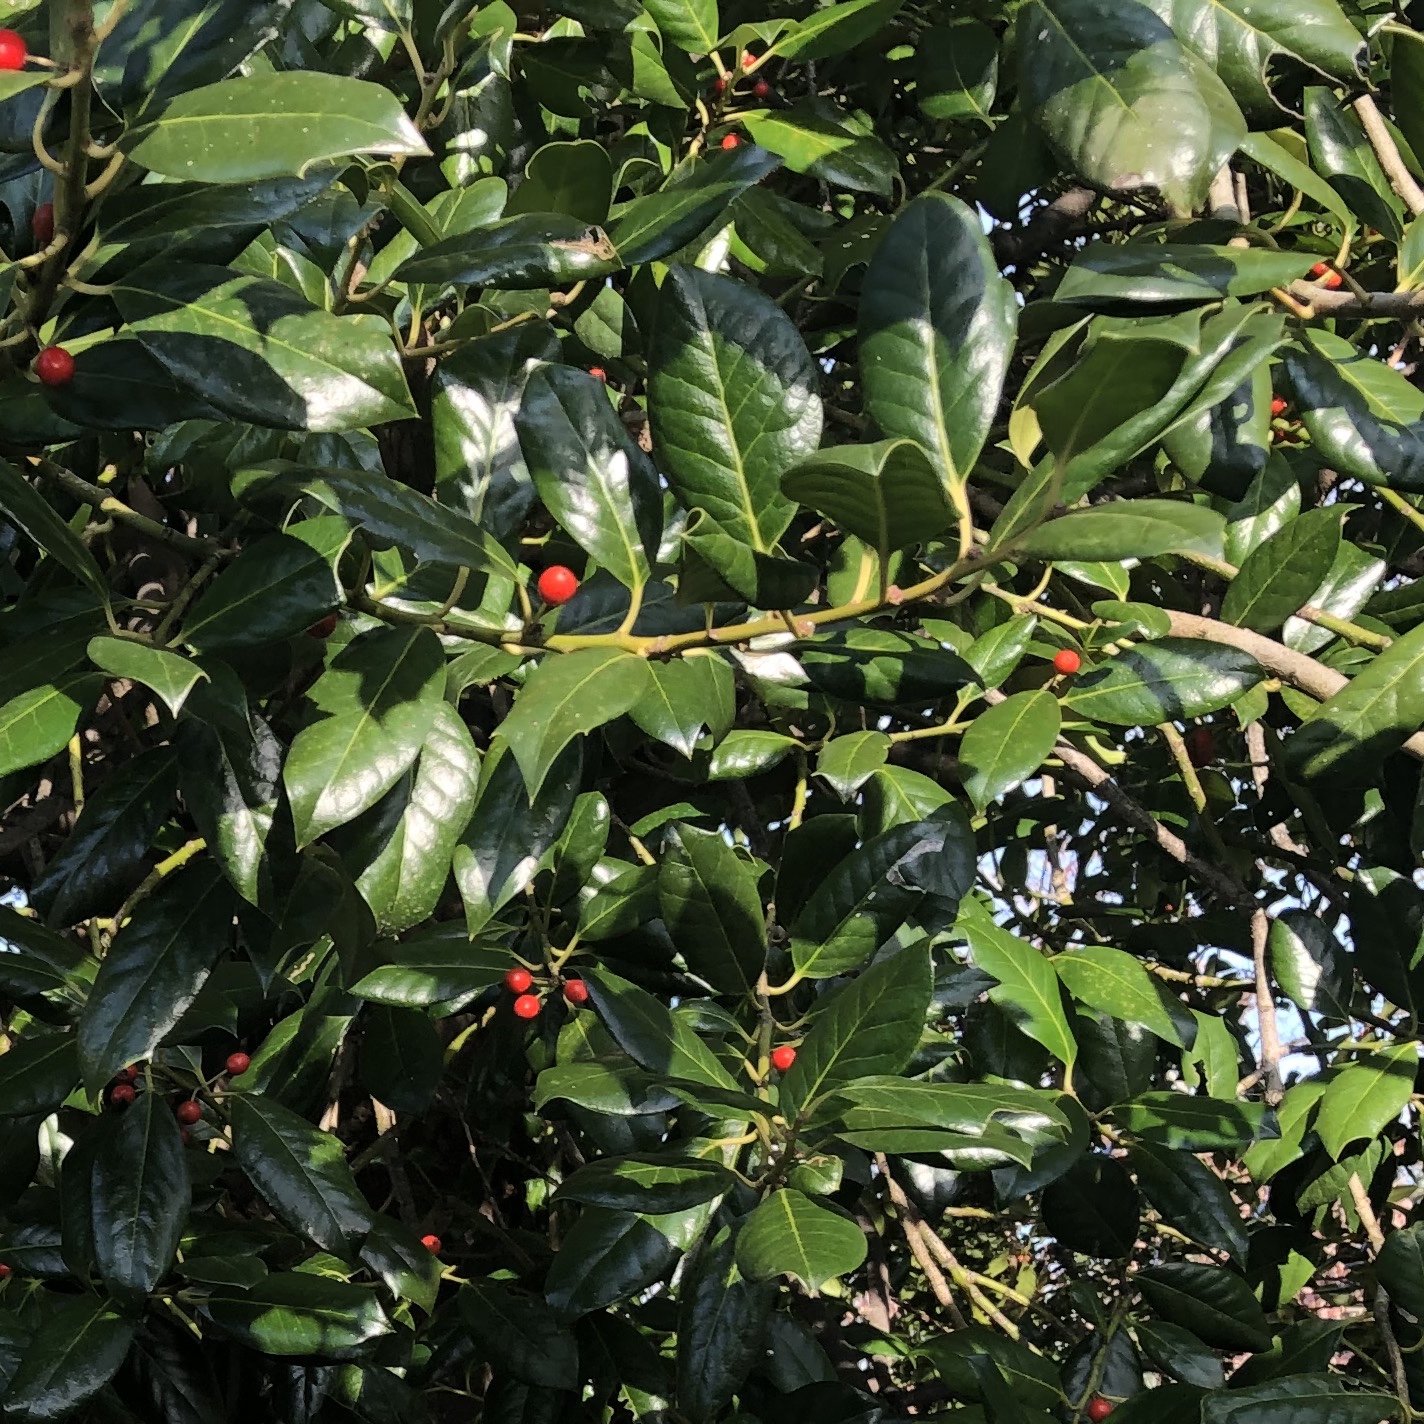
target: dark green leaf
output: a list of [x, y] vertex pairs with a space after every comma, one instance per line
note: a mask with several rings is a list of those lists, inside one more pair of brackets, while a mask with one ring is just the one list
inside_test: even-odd
[[1259, 1303], [1244, 1278], [1227, 1268], [1181, 1262], [1144, 1268], [1134, 1278], [1150, 1306], [1168, 1321], [1191, 1330], [1206, 1343], [1224, 1349], [1262, 1350], [1270, 1347], [1271, 1335]]
[[1041, 1208], [1044, 1227], [1067, 1249], [1090, 1256], [1117, 1259], [1130, 1254], [1138, 1232], [1139, 1207], [1137, 1194], [1126, 1168], [1117, 1159], [1096, 1153], [1081, 1157], [1068, 1172], [1045, 1190]]
[[783, 1188], [771, 1194], [743, 1223], [735, 1244], [735, 1264], [742, 1274], [755, 1282], [785, 1274], [795, 1276], [813, 1291], [820, 1288], [827, 1280], [854, 1272], [867, 1255], [866, 1237], [855, 1223], [793, 1189]]
[[318, 1359], [341, 1360], [359, 1358], [368, 1353], [372, 1342], [392, 1332], [392, 1326], [372, 1289], [297, 1271], [271, 1275], [258, 1284], [242, 1292], [219, 1289], [208, 1295], [201, 1312], [222, 1334], [262, 1354], [278, 1356], [310, 1356]]
[[558, 1315], [569, 1319], [582, 1316], [637, 1295], [663, 1276], [677, 1258], [677, 1248], [655, 1227], [634, 1214], [597, 1207], [586, 1207], [571, 1230], [565, 1234], [546, 1281], [545, 1292], [548, 1303]]
[[1099, 1011], [1146, 1028], [1166, 1041], [1189, 1050], [1196, 1039], [1196, 1025], [1189, 1011], [1178, 999], [1163, 990], [1138, 960], [1126, 952], [1106, 947], [1085, 946], [1054, 956], [1051, 963], [1072, 996]]
[[4, 1397], [6, 1418], [33, 1424], [66, 1417], [96, 1395], [117, 1372], [128, 1353], [136, 1327], [102, 1299], [87, 1295], [66, 1300], [44, 1316], [43, 1327], [24, 1353]]
[[1308, 252], [1290, 252], [1259, 248], [1146, 242], [1123, 244], [1100, 242], [1090, 246], [1076, 258], [1055, 293], [1055, 300], [1091, 310], [1112, 312], [1135, 307], [1175, 308], [1216, 303], [1226, 296], [1249, 297], [1306, 276], [1315, 258]]
[[683, 1211], [722, 1196], [738, 1182], [735, 1175], [715, 1162], [679, 1159], [629, 1158], [604, 1158], [578, 1169], [559, 1186], [557, 1197], [592, 1205], [649, 1214], [663, 1214]]
[[529, 290], [596, 280], [618, 269], [617, 253], [601, 229], [567, 213], [525, 212], [467, 232], [458, 233], [421, 250], [401, 264], [395, 273], [396, 279], [407, 284], [485, 286], [511, 290]]
[[1273, 631], [1308, 601], [1332, 567], [1341, 543], [1341, 515], [1337, 509], [1315, 509], [1296, 516], [1248, 554], [1221, 605], [1222, 620], [1264, 632]]
[[1176, 551], [1221, 555], [1223, 539], [1223, 518], [1209, 507], [1176, 501], [1139, 499], [1112, 503], [1070, 513], [1041, 525], [1016, 543], [1022, 552], [1034, 558], [1113, 561], [1149, 558]]
[[1199, 717], [1232, 704], [1266, 676], [1254, 658], [1241, 650], [1211, 642], [1180, 638], [1168, 638], [1124, 651], [1076, 681], [1064, 700], [1075, 712], [1093, 720], [1115, 726], [1149, 726]]
[[1362, 1056], [1331, 1079], [1321, 1101], [1314, 1125], [1327, 1152], [1338, 1160], [1349, 1144], [1376, 1136], [1398, 1117], [1412, 1096], [1419, 1059], [1419, 1044], [1406, 1042]]
[[835, 116], [822, 105], [798, 104], [786, 109], [749, 111], [740, 120], [758, 146], [781, 157], [792, 172], [805, 174], [840, 188], [871, 193], [889, 198], [897, 173], [895, 154], [882, 142]]
[[1132, 1134], [1153, 1145], [1190, 1151], [1239, 1150], [1256, 1138], [1274, 1136], [1277, 1131], [1272, 1114], [1260, 1103], [1231, 1101], [1164, 1090], [1141, 1094], [1135, 1101], [1114, 1107], [1114, 1116]]
[[752, 991], [765, 965], [766, 920], [753, 869], [718, 832], [679, 826], [666, 841], [659, 877], [659, 896], [663, 921], [689, 968], [719, 993], [741, 995]]
[[500, 1280], [472, 1279], [464, 1282], [457, 1297], [461, 1317], [482, 1357], [526, 1383], [559, 1390], [576, 1390], [579, 1380], [579, 1348], [573, 1333], [562, 1325], [544, 1300], [513, 1291]]
[[633, 722], [652, 738], [691, 758], [704, 727], [714, 742], [720, 742], [731, 728], [735, 717], [735, 680], [730, 666], [720, 655], [712, 654], [705, 656], [686, 656], [666, 662], [650, 662], [648, 685], [640, 701], [629, 710]]
[[1289, 1376], [1260, 1385], [1211, 1393], [1202, 1399], [1201, 1424], [1298, 1424], [1305, 1419], [1311, 1424], [1376, 1424], [1399, 1417], [1399, 1401], [1394, 1395], [1362, 1389], [1342, 1376], [1321, 1373]]
[[12, 1043], [7, 1052], [0, 1056], [0, 1114], [6, 1117], [26, 1117], [53, 1112], [75, 1090], [79, 1081], [79, 1065], [74, 1035], [65, 1033], [44, 1033], [31, 1031]]

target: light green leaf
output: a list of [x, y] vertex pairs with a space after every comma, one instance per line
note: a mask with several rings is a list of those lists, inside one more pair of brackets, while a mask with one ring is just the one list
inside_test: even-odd
[[786, 1274], [795, 1276], [813, 1291], [832, 1278], [848, 1274], [858, 1268], [868, 1253], [864, 1234], [853, 1222], [795, 1190], [783, 1187], [767, 1198], [744, 1222], [736, 1242], [736, 1263], [744, 1275], [755, 1281]]
[[1045, 690], [1015, 694], [980, 713], [963, 736], [960, 749], [960, 762], [964, 775], [964, 787], [980, 811], [1022, 783], [1039, 768], [1057, 740], [1061, 724], [1058, 699]]

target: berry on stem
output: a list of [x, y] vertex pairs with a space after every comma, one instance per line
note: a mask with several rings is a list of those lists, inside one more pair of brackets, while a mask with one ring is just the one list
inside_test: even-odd
[[111, 1106], [116, 1108], [125, 1107], [133, 1103], [136, 1097], [136, 1091], [133, 1085], [125, 1082], [115, 1085], [110, 1092], [109, 1099]]
[[1199, 769], [1208, 765], [1214, 760], [1215, 754], [1214, 736], [1208, 727], [1198, 727], [1191, 730], [1185, 739], [1185, 744], [1188, 758], [1192, 766]]
[[796, 1058], [796, 1049], [789, 1045], [783, 1045], [774, 1049], [770, 1056], [773, 1067], [779, 1072], [785, 1072], [790, 1069]]
[[314, 623], [306, 630], [307, 636], [319, 640], [325, 640], [334, 632], [338, 624], [338, 615], [334, 612], [325, 616]]
[[741, 64], [743, 70], [749, 70], [757, 63], [756, 56], [749, 50], [742, 53]]
[[32, 220], [32, 232], [38, 246], [42, 248], [48, 246], [55, 236], [55, 217], [53, 202], [46, 202], [36, 207]]
[[771, 93], [771, 87], [767, 80], [762, 79], [758, 79], [753, 86], [753, 95], [758, 99], [765, 99], [769, 97]]
[[434, 1255], [440, 1255], [442, 1248], [441, 1238], [434, 1234], [427, 1234], [421, 1238], [421, 1244]]
[[1318, 262], [1314, 263], [1310, 270], [1310, 275], [1317, 278], [1323, 276], [1330, 270], [1325, 262]]
[[606, 369], [596, 366], [589, 369], [589, 374], [597, 380], [605, 384], [608, 380]]
[[1114, 1407], [1111, 1401], [1100, 1395], [1096, 1395], [1090, 1400], [1086, 1411], [1089, 1419], [1095, 1424], [1101, 1424], [1113, 1411]]
[[1063, 649], [1054, 654], [1053, 665], [1057, 673], [1064, 675], [1070, 675], [1076, 673], [1081, 666], [1081, 659], [1079, 654], [1071, 649]]
[[39, 380], [47, 386], [56, 387], [64, 385], [72, 380], [75, 370], [75, 361], [71, 354], [62, 346], [50, 346], [42, 350], [35, 359], [34, 368]]
[[579, 580], [572, 570], [562, 564], [548, 567], [540, 575], [537, 582], [537, 589], [540, 596], [546, 603], [557, 606], [568, 602], [578, 590]]
[[1323, 284], [1325, 288], [1332, 290], [1340, 288], [1343, 284], [1344, 280], [1341, 274], [1335, 271], [1330, 271], [1323, 279]]
[[526, 968], [515, 966], [506, 971], [503, 978], [504, 986], [511, 992], [517, 994], [525, 994], [530, 988], [533, 982], [532, 974]]
[[1288, 403], [1283, 397], [1277, 396], [1272, 399], [1270, 410], [1272, 417], [1278, 417], [1284, 414], [1288, 408]]
[[531, 1020], [539, 1015], [541, 1004], [539, 998], [532, 993], [520, 995], [514, 1002], [513, 1009], [516, 1016], [522, 1019]]
[[0, 1262], [0, 1281], [8, 1278], [12, 1273], [12, 1268], [7, 1264]]
[[179, 1104], [175, 1111], [176, 1118], [182, 1125], [191, 1125], [196, 1123], [201, 1119], [202, 1111], [200, 1104], [194, 1100], [188, 1100]]
[[720, 147], [724, 150], [733, 150], [740, 146], [742, 141], [739, 135], [735, 133], [729, 133], [723, 137], [720, 143]]
[[26, 39], [13, 29], [4, 28], [0, 30], [0, 70], [13, 71], [24, 68], [28, 55]]
[[251, 1062], [250, 1056], [244, 1052], [239, 1051], [229, 1055], [226, 1061], [226, 1069], [228, 1074], [232, 1076], [239, 1076], [243, 1074], [249, 1069]]
[[131, 1065], [122, 1069], [115, 1075], [116, 1081], [128, 1083], [132, 1084], [137, 1081], [139, 1075], [139, 1071], [137, 1067]]
[[588, 988], [583, 980], [575, 978], [565, 981], [563, 985], [563, 993], [566, 1000], [571, 1004], [579, 1006], [587, 1003], [590, 997]]
[[727, 90], [727, 79], [722, 76], [718, 76], [713, 81], [712, 86], [712, 92], [716, 95], [722, 95]]

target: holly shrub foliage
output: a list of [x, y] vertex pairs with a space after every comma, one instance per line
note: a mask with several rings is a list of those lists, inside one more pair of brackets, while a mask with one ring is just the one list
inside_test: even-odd
[[3, 0], [1, 61], [0, 690], [0, 1412], [6, 1420], [188, 1421], [867, 1421], [943, 1412], [988, 1424], [1125, 1416], [1184, 1424], [1369, 1424], [1424, 1408], [1424, 1219], [1415, 1224], [1424, 847], [1424, 396], [1416, 383], [1424, 293], [1424, 41], [1382, 0], [529, 0]]

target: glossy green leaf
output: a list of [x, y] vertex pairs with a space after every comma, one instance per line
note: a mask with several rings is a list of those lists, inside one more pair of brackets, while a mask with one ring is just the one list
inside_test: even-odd
[[89, 660], [112, 678], [126, 679], [146, 685], [176, 718], [189, 694], [207, 675], [200, 666], [179, 654], [118, 638], [102, 637], [91, 640], [88, 649]]
[[661, 496], [654, 466], [628, 435], [599, 382], [579, 370], [549, 366], [529, 378], [516, 421], [521, 449], [542, 503], [563, 528], [597, 563], [630, 589], [641, 589], [648, 579], [651, 557], [655, 557], [661, 531]]
[[830, 785], [843, 800], [852, 798], [860, 788], [886, 761], [891, 744], [885, 732], [855, 732], [832, 739], [823, 746], [816, 757], [816, 774]]
[[1420, 1055], [1417, 1043], [1401, 1043], [1356, 1059], [1329, 1082], [1319, 1107], [1314, 1126], [1326, 1150], [1337, 1160], [1351, 1142], [1373, 1138], [1398, 1117], [1411, 1098]]
[[443, 655], [437, 638], [427, 629], [392, 627], [370, 631], [347, 645], [308, 692], [319, 717], [294, 738], [283, 771], [299, 845], [305, 845], [366, 811], [388, 792], [415, 760], [431, 731], [443, 696]]
[[1284, 993], [1302, 1009], [1341, 1019], [1348, 1017], [1352, 977], [1351, 967], [1345, 952], [1324, 921], [1305, 911], [1286, 910], [1273, 917], [1270, 930], [1269, 949], [1271, 971]]
[[108, 1291], [122, 1298], [143, 1299], [158, 1285], [173, 1264], [190, 1206], [190, 1182], [178, 1126], [168, 1103], [156, 1092], [144, 1091], [125, 1113], [110, 1119], [94, 1160], [92, 1178], [92, 1223], [95, 1260]]
[[755, 144], [781, 157], [792, 172], [805, 174], [839, 188], [866, 192], [889, 198], [897, 172], [894, 154], [880, 140], [828, 114], [824, 107], [800, 104], [787, 109], [749, 111], [740, 118]]
[[716, 47], [720, 31], [720, 21], [717, 0], [644, 0], [644, 7], [654, 20], [664, 38], [677, 47], [692, 54], [711, 54]]
[[1076, 714], [1114, 726], [1151, 725], [1203, 716], [1230, 705], [1264, 678], [1264, 672], [1254, 658], [1241, 650], [1215, 643], [1174, 637], [1131, 648], [1075, 680], [1064, 701]]
[[1139, 1205], [1137, 1191], [1125, 1166], [1115, 1158], [1091, 1153], [1080, 1158], [1067, 1173], [1049, 1185], [1043, 1196], [1041, 1209], [1044, 1227], [1069, 1251], [1105, 1259], [1120, 1259], [1130, 1255], [1139, 1228]]
[[706, 1161], [646, 1158], [605, 1158], [580, 1168], [560, 1185], [557, 1195], [561, 1198], [592, 1205], [645, 1213], [663, 1214], [686, 1210], [721, 1196], [736, 1184], [737, 1178], [723, 1166]]
[[645, 658], [611, 649], [591, 648], [546, 658], [527, 679], [511, 713], [501, 726], [501, 733], [518, 764], [531, 802], [535, 800], [551, 768], [573, 739], [598, 729], [626, 713], [646, 694], [650, 678]]
[[715, 742], [720, 742], [732, 726], [735, 716], [735, 680], [729, 664], [716, 654], [706, 656], [686, 656], [666, 662], [650, 662], [648, 683], [639, 701], [628, 711], [632, 721], [648, 735], [690, 759], [705, 728]]
[[1224, 1251], [1239, 1263], [1245, 1261], [1249, 1243], [1239, 1205], [1226, 1184], [1201, 1159], [1193, 1154], [1135, 1143], [1127, 1158], [1142, 1190], [1164, 1221], [1202, 1244]]
[[1223, 1349], [1258, 1350], [1269, 1348], [1271, 1335], [1260, 1306], [1245, 1279], [1226, 1268], [1181, 1262], [1144, 1268], [1134, 1279], [1150, 1306], [1168, 1322], [1188, 1328], [1206, 1343]]
[[335, 74], [308, 72], [262, 74], [215, 83], [180, 95], [157, 118], [133, 130], [125, 145], [131, 160], [148, 169], [178, 179], [227, 184], [249, 183], [303, 173], [324, 161], [358, 155], [423, 155], [429, 150], [393, 94], [381, 86]]
[[1372, 659], [1343, 689], [1308, 714], [1289, 744], [1289, 756], [1298, 773], [1307, 778], [1341, 774], [1381, 763], [1424, 723], [1424, 682], [1419, 675], [1424, 663], [1424, 624], [1403, 635]]
[[1375, 152], [1355, 114], [1337, 98], [1333, 85], [1319, 85], [1306, 88], [1303, 95], [1305, 130], [1311, 164], [1344, 199], [1352, 211], [1396, 242], [1402, 233], [1402, 204], [1386, 177]]
[[215, 1290], [203, 1302], [202, 1313], [221, 1334], [255, 1351], [274, 1356], [306, 1356], [330, 1360], [357, 1359], [368, 1353], [373, 1343], [394, 1330], [372, 1289], [307, 1273], [289, 1272], [273, 1275], [244, 1291]]
[[840, 0], [813, 12], [772, 45], [771, 51], [783, 59], [807, 61], [842, 55], [879, 33], [895, 17], [904, 0]]
[[967, 16], [951, 19], [949, 23], [928, 31], [916, 53], [916, 100], [922, 112], [932, 119], [946, 120], [965, 119], [988, 120], [999, 83], [999, 39], [989, 27]]
[[557, 1318], [544, 1300], [511, 1290], [505, 1283], [492, 1279], [469, 1279], [462, 1285], [457, 1299], [461, 1318], [476, 1346], [487, 1360], [528, 1384], [563, 1390], [576, 1389], [579, 1378], [579, 1352], [576, 1338]]
[[658, 883], [662, 920], [688, 967], [718, 992], [739, 995], [752, 991], [766, 963], [766, 917], [753, 868], [715, 831], [704, 831], [685, 825], [676, 828], [665, 843]]
[[396, 279], [407, 284], [455, 285], [522, 290], [571, 285], [576, 282], [596, 280], [618, 269], [619, 264], [615, 249], [601, 229], [567, 213], [525, 212], [467, 232], [458, 233], [415, 253], [396, 269]]
[[1271, 1137], [1276, 1131], [1273, 1118], [1263, 1104], [1198, 1096], [1169, 1090], [1145, 1092], [1134, 1101], [1114, 1107], [1113, 1114], [1129, 1132], [1147, 1142], [1169, 1148], [1196, 1151], [1226, 1150], [1237, 1151], [1258, 1137]]
[[676, 1247], [657, 1229], [638, 1215], [599, 1207], [587, 1207], [564, 1237], [546, 1280], [545, 1298], [559, 1317], [577, 1318], [634, 1296], [662, 1277], [677, 1257]]
[[1184, 1004], [1163, 990], [1138, 960], [1123, 951], [1101, 946], [1079, 947], [1053, 957], [1052, 966], [1072, 996], [1099, 1011], [1148, 1029], [1166, 1041], [1189, 1050], [1195, 1039], [1195, 1024]]
[[1146, 187], [1158, 190], [1173, 208], [1187, 213], [1204, 202], [1211, 179], [1245, 136], [1246, 126], [1231, 94], [1204, 61], [1181, 45], [1164, 22], [1135, 0], [1032, 0], [1019, 17], [1021, 98], [1032, 118], [1078, 173], [1094, 184], [1111, 191], [1129, 192]]
[[603, 145], [592, 140], [547, 143], [531, 156], [526, 166], [524, 179], [512, 195], [505, 210], [508, 214], [531, 213], [553, 213], [569, 215], [587, 224], [600, 224], [606, 221], [612, 192], [612, 161]]
[[433, 724], [407, 782], [390, 793], [398, 813], [393, 825], [381, 815], [375, 845], [363, 837], [363, 847], [375, 852], [356, 876], [356, 885], [372, 909], [379, 931], [400, 932], [415, 928], [432, 915], [449, 879], [454, 849], [469, 822], [476, 801], [480, 758], [472, 736], [456, 711], [443, 701], [436, 708]]
[[678, 1336], [683, 1345], [678, 1354], [676, 1391], [679, 1410], [698, 1424], [716, 1417], [739, 1390], [751, 1369], [765, 1353], [766, 1330], [777, 1291], [772, 1284], [747, 1280], [736, 1261], [734, 1235], [725, 1229], [704, 1244], [688, 1264], [679, 1287]]
[[943, 487], [926, 452], [912, 440], [894, 439], [863, 446], [838, 446], [819, 451], [784, 473], [781, 486], [787, 496], [831, 518], [836, 524], [884, 554], [934, 538], [953, 522], [954, 516]]
[[965, 901], [958, 926], [966, 938], [975, 964], [998, 982], [989, 992], [991, 1000], [1002, 1008], [1025, 1034], [1043, 1044], [1057, 1059], [1071, 1066], [1077, 1055], [1077, 1046], [1063, 1006], [1062, 990], [1050, 962], [1036, 948], [995, 925], [989, 914], [976, 901]]
[[134, 1339], [135, 1324], [101, 1298], [85, 1295], [66, 1299], [44, 1317], [44, 1327], [23, 1354], [5, 1395], [5, 1415], [25, 1424], [35, 1424], [68, 1416], [95, 1396], [120, 1369]]
[[1224, 549], [1226, 560], [1239, 566], [1257, 548], [1296, 517], [1301, 507], [1299, 479], [1291, 465], [1281, 456], [1271, 460], [1253, 480], [1243, 496], [1228, 512]]
[[1313, 1424], [1373, 1424], [1398, 1417], [1398, 1398], [1383, 1392], [1360, 1389], [1340, 1375], [1319, 1374], [1289, 1375], [1263, 1384], [1209, 1394], [1202, 1399], [1201, 1418], [1204, 1424], [1294, 1424], [1307, 1419]]
[[923, 951], [910, 948], [871, 966], [827, 1002], [814, 1017], [793, 1064], [780, 1080], [783, 1099], [806, 1110], [821, 1096], [867, 1075], [897, 1073], [906, 1065], [919, 1043], [931, 988], [928, 960]]
[[1220, 515], [1208, 507], [1183, 502], [1146, 499], [1115, 503], [1072, 512], [1039, 526], [1016, 544], [1028, 556], [1044, 559], [1105, 560], [1145, 559], [1176, 551], [1221, 555], [1224, 525]]
[[1340, 513], [1333, 509], [1316, 509], [1300, 514], [1254, 549], [1246, 558], [1226, 594], [1221, 611], [1222, 620], [1263, 632], [1275, 629], [1304, 604], [1330, 571], [1340, 547]]
[[959, 753], [965, 788], [977, 808], [981, 810], [1022, 783], [1040, 767], [1058, 738], [1061, 722], [1058, 700], [1050, 693], [1042, 690], [1015, 694], [980, 713], [963, 736]]
[[73, 1092], [79, 1081], [79, 1063], [74, 1035], [65, 1033], [32, 1032], [15, 1041], [0, 1058], [0, 1114], [6, 1117], [27, 1117], [53, 1112]]
[[508, 951], [502, 946], [468, 941], [464, 937], [433, 931], [387, 947], [390, 959], [362, 976], [350, 989], [359, 998], [399, 1007], [422, 1008], [464, 1000], [500, 982], [510, 962]]
[[10, 463], [0, 460], [0, 507], [4, 512], [6, 521], [21, 529], [48, 555], [69, 571], [105, 603], [109, 597], [109, 587], [90, 551], [34, 486], [28, 483]]
[[415, 415], [398, 355], [382, 322], [369, 316], [336, 316], [313, 306], [282, 284], [216, 267], [174, 264], [158, 260], [127, 275], [113, 295], [128, 328], [179, 383], [233, 418], [293, 430], [343, 431]]
[[832, 1278], [851, 1273], [864, 1261], [867, 1251], [865, 1236], [855, 1223], [793, 1189], [783, 1188], [771, 1194], [744, 1222], [736, 1240], [735, 1258], [738, 1269], [751, 1280], [763, 1280], [782, 1275], [793, 1275], [813, 1291]]
[[1012, 288], [1001, 276], [978, 217], [960, 201], [942, 194], [924, 195], [904, 209], [877, 248], [866, 274], [859, 321], [860, 357], [867, 410], [882, 432], [916, 441], [930, 455], [947, 489], [966, 480], [980, 453], [997, 409], [1014, 344], [1018, 310]]
[[739, 283], [694, 269], [675, 268], [661, 292], [651, 363], [649, 410], [659, 462], [676, 496], [690, 509], [706, 511], [731, 537], [761, 553], [772, 550], [795, 510], [779, 487], [784, 472], [817, 448], [822, 417], [816, 372], [800, 335], [777, 305]]
[[1201, 244], [1121, 244], [1095, 243], [1077, 257], [1055, 292], [1055, 300], [1091, 310], [1113, 312], [1140, 307], [1164, 309], [1214, 303], [1227, 296], [1250, 297], [1306, 276], [1313, 262], [1313, 254]]
[[254, 541], [205, 588], [183, 624], [183, 640], [200, 652], [256, 647], [301, 633], [337, 606], [342, 595], [334, 567], [351, 539], [351, 528], [343, 518], [325, 515], [291, 524], [283, 531]]
[[95, 1093], [121, 1068], [148, 1058], [189, 1007], [229, 944], [232, 895], [216, 867], [201, 863], [169, 877], [159, 889], [141, 902], [116, 936], [100, 966], [78, 1026], [78, 1047], [85, 1083]]
[[807, 978], [823, 978], [847, 972], [866, 962], [930, 893], [955, 902], [972, 887], [974, 876], [973, 838], [962, 810], [955, 807], [936, 812], [927, 819], [898, 824], [868, 840], [827, 872], [792, 924], [791, 952], [797, 971]]
[[426, 1014], [414, 1009], [372, 1003], [363, 1015], [364, 1029], [361, 1041], [361, 1080], [374, 1099], [406, 1117], [419, 1117], [428, 1112], [438, 1091], [444, 1067], [443, 1045], [432, 1021]]
[[230, 1098], [234, 1159], [281, 1220], [321, 1248], [347, 1260], [353, 1259], [371, 1223], [371, 1210], [354, 1182], [341, 1142], [268, 1097], [239, 1092]]

